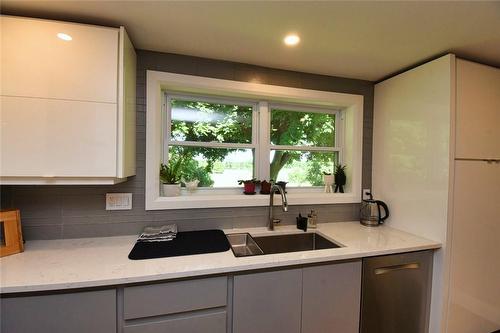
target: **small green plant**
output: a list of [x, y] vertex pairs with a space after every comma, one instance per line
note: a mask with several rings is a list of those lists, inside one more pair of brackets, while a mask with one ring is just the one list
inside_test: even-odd
[[182, 176], [182, 172], [180, 171], [181, 163], [181, 159], [176, 159], [178, 160], [174, 161], [170, 159], [168, 164], [164, 164], [162, 163], [160, 167], [160, 179], [162, 183], [167, 184], [178, 184], [181, 180]]
[[343, 186], [345, 186], [346, 182], [346, 177], [345, 170], [346, 166], [338, 165], [335, 169], [334, 177], [335, 183], [335, 192], [345, 193], [344, 192]]
[[259, 184], [261, 182], [255, 178], [253, 178], [249, 180], [238, 180], [238, 183], [239, 185], [251, 183], [255, 184]]

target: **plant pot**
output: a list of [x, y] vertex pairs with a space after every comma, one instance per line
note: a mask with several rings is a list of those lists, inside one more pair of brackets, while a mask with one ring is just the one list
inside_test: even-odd
[[[284, 192], [286, 193], [286, 186], [288, 182], [283, 181], [279, 181], [275, 183], [277, 184], [277, 185], [281, 187]], [[279, 191], [274, 192], [277, 194], [279, 194]]]
[[327, 193], [331, 193], [332, 191], [332, 186], [334, 182], [334, 176], [332, 175], [323, 175], [324, 185], [324, 192]]
[[345, 184], [335, 184], [335, 193], [339, 192], [340, 193], [344, 193], [344, 188]]
[[261, 183], [261, 187], [260, 192], [262, 194], [270, 194], [272, 183], [266, 181], [262, 181]]
[[199, 180], [193, 180], [189, 182], [185, 182], [186, 190], [189, 192], [193, 192], [197, 189], [199, 182]]
[[163, 191], [163, 196], [168, 197], [172, 197], [179, 196], [181, 191], [181, 184], [164, 184], [162, 185]]
[[244, 183], [244, 193], [247, 194], [255, 194], [255, 192], [256, 184], [253, 182], [246, 182], [248, 183]]

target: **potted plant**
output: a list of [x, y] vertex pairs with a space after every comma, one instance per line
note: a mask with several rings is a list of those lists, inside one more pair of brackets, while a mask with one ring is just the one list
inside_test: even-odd
[[[288, 182], [282, 181], [277, 181], [276, 184], [281, 187], [284, 192], [286, 193], [286, 186]], [[275, 193], [279, 193], [277, 190]]]
[[255, 188], [256, 190], [256, 185], [260, 183], [260, 181], [259, 181], [254, 178], [253, 178], [249, 180], [238, 180], [238, 184], [240, 185], [243, 184], [244, 186], [244, 194], [251, 195], [256, 193]]
[[181, 186], [180, 181], [182, 176], [180, 170], [181, 162], [181, 158], [174, 162], [171, 158], [168, 164], [161, 164], [160, 169], [160, 179], [162, 183], [163, 191], [163, 195], [167, 197], [179, 196], [180, 194]]
[[260, 183], [261, 187], [260, 188], [260, 194], [270, 194], [272, 184], [272, 180], [269, 182], [268, 182], [265, 180]]
[[332, 186], [334, 183], [334, 176], [331, 174], [333, 173], [323, 172], [324, 190], [325, 193], [331, 193], [332, 191]]
[[334, 176], [335, 186], [335, 192], [345, 193], [344, 192], [344, 187], [346, 183], [346, 177], [345, 170], [346, 166], [338, 165], [335, 170]]
[[190, 193], [194, 192], [197, 188], [200, 180], [194, 179], [189, 181], [184, 181], [185, 186], [187, 191]]

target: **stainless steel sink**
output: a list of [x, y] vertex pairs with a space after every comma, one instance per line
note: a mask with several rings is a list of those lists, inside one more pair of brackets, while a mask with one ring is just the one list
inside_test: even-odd
[[226, 236], [231, 246], [233, 252], [236, 257], [251, 256], [256, 255], [260, 255], [264, 254], [261, 248], [257, 245], [252, 237], [247, 233], [240, 233], [236, 234], [227, 234]]
[[282, 253], [314, 250], [334, 248], [339, 248], [340, 246], [330, 241], [317, 233], [302, 233], [298, 234], [293, 234], [253, 237], [258, 246], [263, 250], [264, 254]]
[[303, 233], [279, 235], [260, 236], [254, 237], [247, 233], [241, 234], [228, 234], [227, 237], [231, 245], [233, 252], [236, 257], [269, 254], [292, 252], [337, 248], [341, 247], [341, 246], [325, 238], [317, 233]]

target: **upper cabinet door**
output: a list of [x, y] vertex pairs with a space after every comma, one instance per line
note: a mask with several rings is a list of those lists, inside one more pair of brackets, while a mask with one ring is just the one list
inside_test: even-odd
[[55, 177], [116, 177], [117, 159], [116, 147], [117, 143], [117, 112], [115, 104], [103, 103], [1, 96], [0, 101], [0, 146], [1, 150], [0, 161], [0, 177], [41, 177], [50, 181]]
[[[2, 88], [1, 95], [16, 97], [31, 97], [109, 103], [117, 103], [118, 53], [119, 29], [27, 18], [1, 16], [1, 28], [2, 32], [1, 45]], [[71, 37], [71, 40], [65, 40], [58, 37], [61, 33]]]
[[477, 159], [500, 159], [500, 69], [458, 59], [457, 62], [456, 133], [456, 158]]

